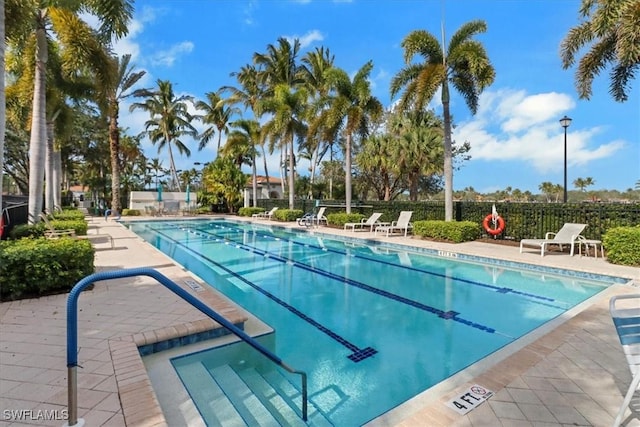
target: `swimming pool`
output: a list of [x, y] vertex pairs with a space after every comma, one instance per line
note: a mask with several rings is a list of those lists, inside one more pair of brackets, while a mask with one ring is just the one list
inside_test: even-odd
[[[221, 220], [200, 221], [142, 222], [127, 224], [132, 230], [275, 329], [274, 352], [289, 364], [308, 373], [310, 401], [335, 425], [361, 425], [447, 378], [559, 315], [607, 287], [611, 282], [532, 271], [503, 266], [476, 263], [400, 250], [374, 242], [334, 240], [307, 233]], [[193, 359], [205, 364], [200, 353]]]

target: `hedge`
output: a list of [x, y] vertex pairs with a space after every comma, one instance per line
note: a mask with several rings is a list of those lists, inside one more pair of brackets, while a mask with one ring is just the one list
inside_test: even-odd
[[89, 241], [69, 238], [53, 239], [38, 238], [2, 241], [0, 247], [0, 300], [4, 301], [67, 292], [81, 279], [94, 272], [94, 249]]
[[634, 266], [640, 266], [640, 225], [633, 227], [620, 227], [609, 229], [603, 237], [603, 243], [604, 247], [607, 252], [607, 260], [614, 264]]
[[122, 216], [139, 216], [141, 215], [141, 211], [137, 209], [129, 209], [125, 208], [122, 212]]
[[252, 217], [252, 215], [257, 214], [264, 213], [265, 211], [263, 208], [259, 207], [243, 207], [238, 210], [238, 215], [241, 216]]
[[296, 209], [278, 209], [273, 213], [273, 217], [275, 220], [287, 222], [296, 221], [296, 219], [302, 217], [304, 213], [302, 210]]
[[428, 220], [424, 221], [417, 221], [413, 222], [413, 234], [425, 238], [438, 239], [458, 243], [475, 240], [479, 238], [481, 233], [479, 225], [471, 221], [450, 222], [434, 220]]
[[348, 214], [344, 212], [337, 213], [332, 213], [327, 215], [327, 223], [333, 226], [344, 227], [344, 224], [350, 222], [355, 223], [359, 223], [365, 216], [362, 214], [356, 213], [352, 213]]

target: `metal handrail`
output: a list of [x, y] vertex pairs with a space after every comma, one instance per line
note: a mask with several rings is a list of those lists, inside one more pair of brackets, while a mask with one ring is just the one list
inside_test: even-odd
[[77, 420], [77, 368], [78, 364], [77, 355], [78, 338], [77, 333], [77, 308], [79, 295], [85, 288], [94, 283], [99, 281], [139, 276], [148, 276], [153, 278], [193, 306], [228, 330], [282, 368], [291, 373], [301, 375], [302, 397], [302, 419], [306, 422], [308, 418], [307, 404], [308, 400], [307, 383], [307, 374], [303, 371], [297, 370], [287, 365], [276, 355], [212, 309], [168, 278], [154, 269], [148, 268], [135, 268], [115, 271], [95, 273], [80, 280], [70, 291], [67, 302], [67, 357], [68, 379], [68, 427], [80, 427], [84, 425], [84, 420]]

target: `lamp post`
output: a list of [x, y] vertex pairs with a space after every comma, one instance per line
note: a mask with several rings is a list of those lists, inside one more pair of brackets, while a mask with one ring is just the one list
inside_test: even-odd
[[560, 121], [561, 126], [564, 128], [564, 192], [563, 199], [564, 203], [567, 203], [567, 129], [571, 123], [572, 119], [565, 115]]

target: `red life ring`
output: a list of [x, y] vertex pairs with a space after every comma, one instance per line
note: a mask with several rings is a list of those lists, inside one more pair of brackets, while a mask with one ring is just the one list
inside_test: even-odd
[[504, 219], [500, 216], [496, 216], [497, 228], [494, 229], [490, 227], [493, 218], [493, 214], [489, 214], [484, 218], [483, 223], [483, 227], [487, 233], [493, 236], [498, 235], [503, 232], [505, 227], [505, 223]]

